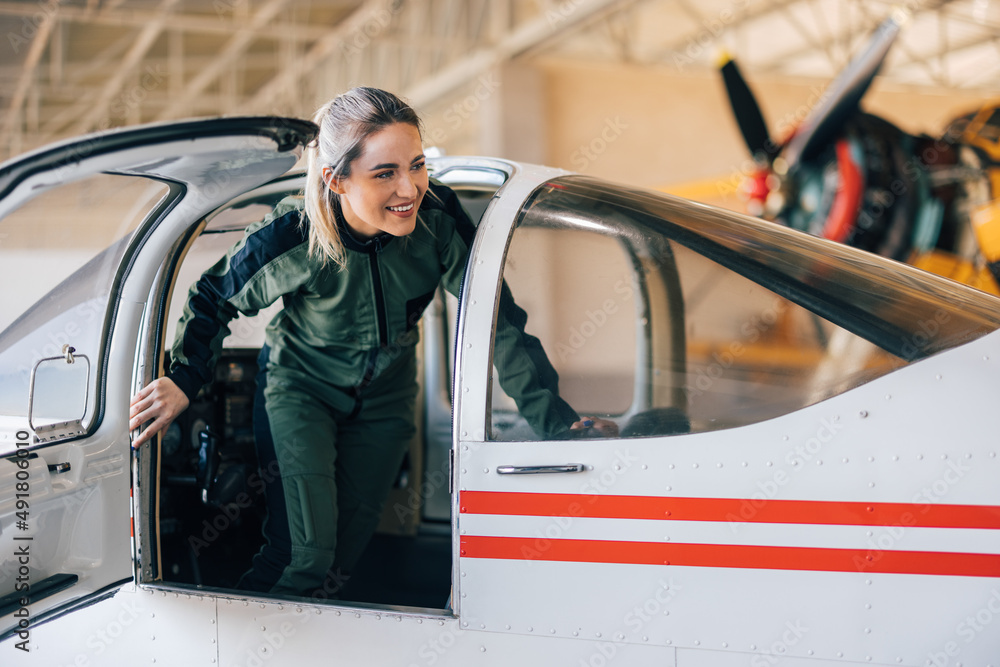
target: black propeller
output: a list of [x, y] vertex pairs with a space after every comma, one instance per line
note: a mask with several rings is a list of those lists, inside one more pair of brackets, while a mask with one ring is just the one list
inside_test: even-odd
[[864, 51], [854, 58], [829, 87], [820, 103], [808, 116], [786, 146], [776, 145], [771, 139], [759, 106], [735, 62], [726, 55], [721, 71], [734, 115], [749, 149], [754, 156], [770, 164], [783, 147], [789, 170], [802, 161], [808, 161], [840, 131], [845, 121], [858, 111], [858, 105], [881, 66], [891, 46], [909, 15], [905, 10], [897, 10], [878, 27]]
[[756, 158], [761, 158], [770, 163], [779, 148], [772, 142], [761, 110], [735, 61], [726, 56], [726, 62], [722, 65], [721, 71], [732, 109], [744, 139], [752, 155]]
[[857, 113], [859, 103], [879, 70], [890, 48], [908, 17], [904, 10], [897, 10], [878, 27], [865, 50], [855, 57], [828, 88], [820, 104], [810, 113], [787, 145], [784, 156], [791, 170], [800, 162], [809, 160], [839, 132], [845, 120]]

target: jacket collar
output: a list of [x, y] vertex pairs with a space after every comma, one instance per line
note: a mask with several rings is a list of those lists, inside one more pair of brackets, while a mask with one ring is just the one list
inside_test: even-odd
[[346, 249], [364, 253], [379, 253], [396, 237], [384, 232], [380, 232], [371, 238], [365, 239], [358, 239], [348, 225], [342, 211], [339, 197], [334, 197], [333, 202], [333, 208], [342, 242]]

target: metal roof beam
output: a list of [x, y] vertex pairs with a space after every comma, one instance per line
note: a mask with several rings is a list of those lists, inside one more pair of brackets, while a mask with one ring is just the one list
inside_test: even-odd
[[439, 72], [412, 85], [404, 94], [415, 107], [424, 106], [440, 98], [484, 73], [497, 64], [515, 58], [532, 50], [584, 23], [606, 16], [611, 11], [621, 11], [637, 0], [581, 0], [572, 5], [570, 11], [564, 11], [565, 3], [544, 11], [522, 24], [511, 29], [508, 34], [492, 47], [480, 49], [465, 55]]
[[[68, 105], [56, 114], [49, 114], [49, 121], [43, 121], [43, 125], [40, 129], [40, 137], [43, 141], [56, 139], [59, 132], [75, 119], [79, 117], [81, 103], [89, 103], [97, 96], [97, 90], [91, 86], [73, 97], [73, 104]], [[132, 40], [129, 35], [114, 42], [104, 49], [84, 66], [78, 68], [74, 67], [72, 72], [73, 80], [85, 80], [94, 73], [110, 67], [112, 62], [120, 59], [128, 48]]]
[[185, 86], [184, 90], [171, 105], [157, 116], [157, 120], [171, 119], [190, 114], [189, 109], [197, 95], [214, 82], [231, 67], [238, 58], [243, 55], [254, 38], [255, 32], [267, 26], [287, 4], [289, 0], [269, 0], [255, 12], [249, 26], [236, 32], [227, 42], [209, 66], [205, 68]]
[[32, 41], [24, 62], [23, 67], [2, 127], [0, 131], [0, 146], [9, 146], [9, 154], [12, 155], [20, 151], [19, 140], [21, 136], [22, 113], [25, 101], [34, 79], [36, 70], [49, 40], [50, 35], [57, 19], [58, 7], [45, 15]]
[[[772, 0], [765, 5], [751, 4], [749, 9], [736, 15], [737, 17], [728, 28], [729, 31], [738, 32], [750, 22], [775, 14], [782, 10], [787, 6], [801, 1], [799, 0]], [[683, 54], [691, 41], [690, 35], [674, 42], [661, 50], [646, 60], [654, 63], [668, 60], [677, 54]], [[698, 24], [698, 29], [702, 28]]]
[[[80, 7], [62, 7], [59, 13], [59, 21], [65, 24], [76, 23], [86, 26], [96, 25], [127, 28], [142, 28], [158, 18], [156, 13], [150, 11], [104, 7], [97, 11]], [[237, 18], [226, 18], [218, 14], [194, 14], [176, 13], [163, 20], [163, 29], [205, 34], [229, 35], [248, 27], [247, 22]], [[307, 23], [295, 23], [284, 21], [253, 29], [258, 39], [282, 40], [284, 31], [295, 30], [304, 38], [316, 39], [329, 31], [328, 27]], [[0, 2], [0, 16], [31, 17], [39, 13], [35, 3], [8, 2]], [[342, 3], [346, 8], [355, 4], [357, 0], [346, 0]], [[240, 2], [239, 7], [249, 4]]]
[[[293, 67], [288, 67], [280, 71], [258, 90], [244, 105], [248, 112], [273, 112], [275, 100], [282, 98], [301, 78], [311, 74], [316, 69], [322, 65], [333, 66], [327, 61], [331, 55], [339, 51], [349, 64], [362, 58], [363, 54], [355, 52], [358, 47], [347, 42], [350, 36], [365, 35], [365, 26], [379, 26], [385, 19], [384, 12], [392, 13], [393, 5], [383, 0], [367, 0], [359, 8], [312, 45]], [[344, 63], [336, 63], [342, 67]]]
[[[977, 36], [961, 42], [944, 44], [940, 49], [933, 53], [925, 56], [915, 56], [904, 62], [896, 62], [896, 67], [912, 65], [919, 65], [930, 71], [934, 62], [939, 63], [938, 68], [942, 81], [948, 83], [950, 87], [960, 87], [960, 83], [955, 85], [956, 77], [947, 73], [944, 64], [947, 60], [947, 56], [980, 46], [989, 43], [997, 43], [998, 38], [996, 34], [990, 33]], [[973, 78], [980, 72], [972, 72]]]
[[109, 127], [112, 119], [108, 116], [112, 101], [122, 88], [127, 78], [132, 75], [142, 59], [162, 33], [164, 25], [164, 20], [178, 0], [163, 0], [158, 9], [159, 20], [154, 20], [143, 29], [118, 68], [102, 88], [93, 104], [83, 104], [84, 108], [89, 108], [72, 128], [71, 134], [80, 134], [91, 130], [106, 121]]

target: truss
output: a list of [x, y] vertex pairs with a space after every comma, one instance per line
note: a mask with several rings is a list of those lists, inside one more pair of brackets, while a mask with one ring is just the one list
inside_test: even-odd
[[[858, 48], [876, 23], [893, 8], [892, 0], [446, 0], [0, 0], [0, 53], [0, 157], [7, 157], [58, 138], [135, 123], [198, 116], [264, 113], [307, 115], [326, 98], [357, 84], [375, 85], [400, 92], [418, 107], [440, 103], [500, 63], [553, 56], [620, 61], [655, 67], [708, 69], [720, 47], [735, 52], [747, 71], [775, 76], [832, 77]], [[999, 87], [1000, 19], [995, 4], [974, 0], [947, 2], [911, 2], [912, 20], [882, 73], [904, 84], [946, 89]]]

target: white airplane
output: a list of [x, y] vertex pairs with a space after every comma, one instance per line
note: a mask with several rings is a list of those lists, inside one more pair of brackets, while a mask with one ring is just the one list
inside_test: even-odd
[[[460, 300], [436, 299], [422, 319], [420, 429], [360, 570], [305, 599], [242, 593], [233, 586], [258, 544], [262, 486], [247, 428], [255, 358], [267, 313], [236, 322], [212, 384], [154, 447], [131, 451], [127, 414], [130, 395], [161, 371], [188, 284], [279, 199], [301, 188], [302, 175], [285, 176], [316, 129], [307, 122], [277, 118], [236, 118], [138, 127], [61, 143], [0, 166], [0, 665], [433, 665], [706, 666], [1000, 665], [1000, 410], [1000, 300], [892, 261], [761, 221], [628, 186], [501, 160], [441, 157], [429, 161], [434, 176], [457, 190], [478, 225]], [[560, 375], [560, 392], [581, 413], [616, 420], [621, 437], [546, 441], [538, 439], [494, 380], [493, 334], [501, 284], [505, 281]]]

